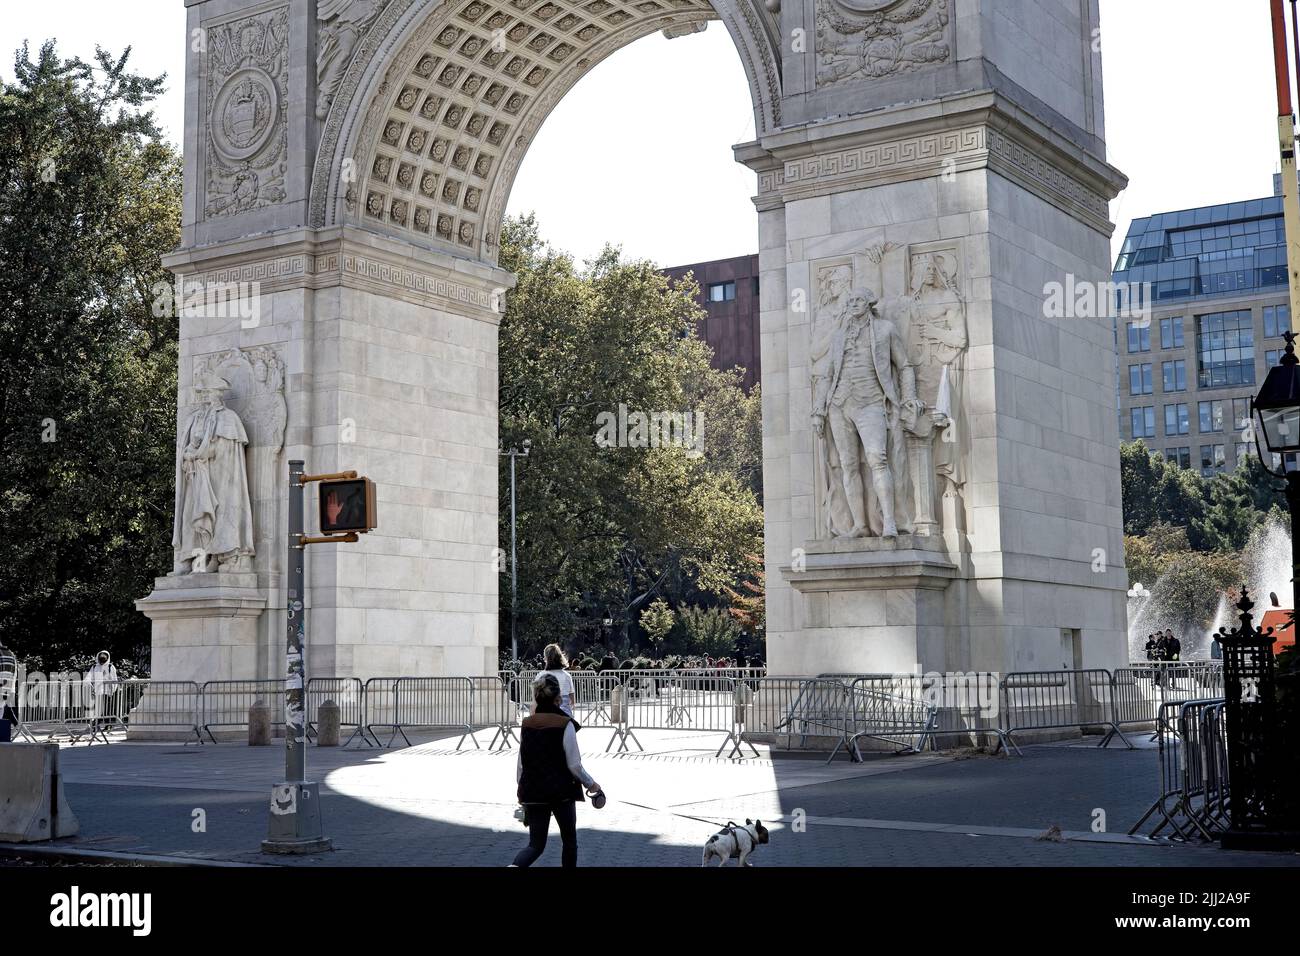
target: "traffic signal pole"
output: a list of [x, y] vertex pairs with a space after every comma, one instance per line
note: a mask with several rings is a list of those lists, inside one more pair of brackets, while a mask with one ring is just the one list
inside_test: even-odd
[[286, 758], [284, 782], [273, 785], [268, 824], [268, 837], [262, 844], [263, 853], [305, 854], [332, 850], [332, 842], [323, 836], [318, 784], [306, 780], [306, 750], [305, 703], [306, 680], [305, 653], [306, 648], [304, 559], [307, 543], [304, 539], [304, 461], [292, 459], [289, 463], [287, 558], [285, 569], [286, 601], [286, 680], [285, 713]]
[[[291, 460], [289, 464], [287, 506], [287, 556], [285, 570], [286, 599], [285, 774], [283, 782], [273, 785], [268, 824], [268, 838], [262, 842], [262, 852], [284, 854], [306, 854], [332, 850], [332, 841], [323, 836], [318, 783], [308, 781], [306, 775], [306, 672], [305, 557], [307, 545], [319, 543], [356, 543], [359, 539], [356, 533], [308, 537], [304, 532], [304, 488], [310, 482], [358, 478], [355, 471], [313, 476], [305, 474], [303, 460]], [[372, 515], [367, 514], [367, 525], [372, 527]]]

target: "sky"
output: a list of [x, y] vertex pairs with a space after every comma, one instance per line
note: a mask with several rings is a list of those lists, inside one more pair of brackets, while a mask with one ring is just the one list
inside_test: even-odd
[[[593, 257], [607, 240], [620, 243], [627, 255], [671, 266], [756, 252], [757, 220], [750, 198], [757, 189], [754, 174], [734, 161], [731, 146], [754, 138], [753, 115], [741, 64], [724, 26], [715, 20], [705, 32], [669, 41], [657, 33], [621, 50], [593, 69], [558, 105], [537, 136], [516, 180], [507, 211], [537, 213], [546, 239], [581, 259]], [[1111, 205], [1116, 251], [1131, 219], [1162, 211], [1269, 196], [1278, 162], [1268, 2], [1261, 0], [1100, 0], [1106, 131], [1110, 161], [1128, 175], [1131, 184]], [[130, 44], [138, 72], [169, 75], [172, 89], [155, 104], [161, 127], [177, 143], [183, 128], [185, 10], [182, 0], [0, 0], [0, 76], [12, 79], [12, 52], [27, 38], [35, 48], [44, 38], [56, 37], [61, 52], [90, 58], [97, 43], [115, 52]]]

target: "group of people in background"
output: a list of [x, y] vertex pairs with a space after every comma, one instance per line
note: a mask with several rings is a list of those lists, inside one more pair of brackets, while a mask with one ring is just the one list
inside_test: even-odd
[[1180, 660], [1181, 650], [1181, 643], [1170, 628], [1163, 631], [1157, 631], [1149, 635], [1145, 646], [1146, 660], [1151, 661], [1167, 662]]

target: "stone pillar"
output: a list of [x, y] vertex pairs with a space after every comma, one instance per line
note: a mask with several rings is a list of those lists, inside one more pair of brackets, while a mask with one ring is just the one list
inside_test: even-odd
[[[187, 394], [191, 379], [215, 360], [229, 364], [261, 350], [283, 361], [285, 422], [281, 448], [250, 456], [250, 471], [266, 461], [265, 497], [255, 506], [256, 572], [241, 579], [249, 601], [237, 627], [158, 626], [162, 616], [196, 615], [188, 602], [174, 611], [167, 595], [186, 592], [208, 575], [191, 573], [159, 578], [155, 592], [137, 605], [153, 618], [156, 678], [281, 677], [284, 665], [282, 565], [286, 530], [284, 510], [288, 459], [302, 457], [312, 473], [354, 470], [376, 481], [379, 526], [355, 545], [315, 545], [308, 551], [308, 667], [310, 676], [486, 674], [496, 667], [496, 334], [504, 293], [514, 278], [496, 268], [414, 250], [402, 242], [341, 226], [325, 235], [306, 231], [237, 241], [176, 253], [167, 264], [196, 289], [230, 285], [258, 298], [256, 322], [184, 320], [180, 394]], [[306, 496], [307, 529], [316, 529], [315, 485]], [[175, 655], [168, 648], [177, 643], [208, 648]], [[245, 419], [260, 420], [251, 398]]]
[[[1035, 669], [1054, 661], [1061, 627], [1082, 631], [1085, 666], [1114, 666], [1124, 660], [1124, 589], [1111, 318], [1105, 314], [1054, 317], [1043, 307], [1050, 283], [1105, 283], [1110, 275], [1108, 202], [1126, 181], [1105, 159], [1095, 0], [1016, 5], [1015, 15], [995, 0], [929, 0], [892, 9], [890, 42], [871, 38], [871, 16], [848, 0], [797, 0], [782, 5], [782, 33], [807, 37], [807, 49], [783, 59], [782, 127], [737, 153], [759, 176], [759, 210], [781, 210], [781, 225], [762, 220], [763, 241], [783, 248], [784, 313], [763, 311], [765, 473], [769, 574], [769, 668], [777, 673], [859, 670]], [[836, 537], [835, 471], [808, 418], [814, 380], [827, 372], [826, 351], [850, 288], [869, 288], [879, 295], [879, 313], [906, 339], [920, 399], [934, 409], [943, 379], [953, 406], [952, 445], [910, 448], [916, 533], [892, 539]], [[936, 482], [943, 488], [941, 536], [930, 506]]]

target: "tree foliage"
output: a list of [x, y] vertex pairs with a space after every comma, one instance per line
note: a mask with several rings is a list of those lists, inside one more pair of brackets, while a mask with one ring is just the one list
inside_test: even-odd
[[[509, 220], [503, 230], [500, 263], [519, 277], [500, 327], [500, 438], [504, 448], [531, 442], [531, 454], [518, 462], [518, 533], [521, 654], [555, 639], [574, 650], [610, 637], [602, 625], [607, 618], [624, 652], [644, 607], [671, 590], [718, 597], [743, 576], [749, 554], [761, 549], [762, 515], [755, 487], [760, 458], [755, 441], [758, 398], [743, 395], [737, 375], [711, 369], [709, 348], [692, 333], [698, 314], [693, 283], [673, 284], [649, 262], [624, 260], [612, 246], [581, 268], [542, 241], [534, 218]], [[603, 447], [596, 442], [600, 414], [618, 414], [621, 405], [630, 412], [703, 412], [703, 455], [685, 447]], [[501, 540], [510, 541], [509, 475], [502, 471]], [[509, 583], [502, 588], [502, 610], [509, 612]]]
[[739, 625], [725, 609], [718, 607], [703, 608], [699, 607], [690, 607], [680, 610], [679, 615], [685, 635], [685, 653], [713, 657], [731, 656], [735, 653], [737, 640], [740, 633]]
[[105, 645], [119, 657], [148, 642], [149, 623], [132, 605], [148, 591], [152, 577], [170, 567], [170, 521], [175, 407], [176, 325], [172, 318], [152, 314], [150, 288], [167, 277], [159, 256], [178, 245], [182, 164], [142, 107], [162, 90], [162, 80], [138, 76], [127, 69], [129, 50], [116, 60], [100, 49], [94, 64], [59, 58], [50, 42], [32, 59], [26, 46], [16, 55], [14, 80], [0, 86], [0, 446], [0, 531], [8, 551], [0, 570], [0, 639], [48, 668]]

